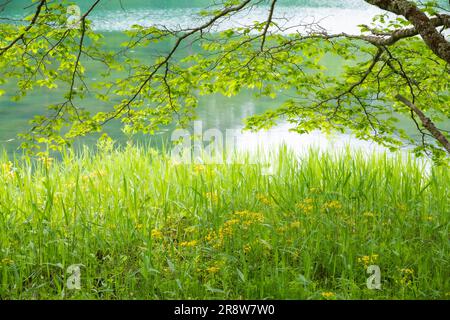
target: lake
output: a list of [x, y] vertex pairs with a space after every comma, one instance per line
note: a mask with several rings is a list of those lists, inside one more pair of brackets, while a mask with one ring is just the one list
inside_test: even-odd
[[[125, 39], [121, 32], [130, 28], [134, 24], [190, 27], [199, 22], [196, 13], [211, 2], [207, 0], [129, 0], [125, 1], [105, 0], [92, 13], [93, 28], [104, 35], [108, 49], [117, 50]], [[321, 21], [321, 25], [331, 32], [357, 33], [359, 24], [366, 23], [375, 15], [382, 12], [360, 0], [346, 0], [342, 1], [332, 0], [321, 1], [317, 0], [282, 0], [277, 10], [277, 15], [286, 17], [288, 25], [294, 25], [300, 21]], [[282, 102], [287, 93], [279, 92], [277, 99], [256, 99], [251, 92], [243, 92], [237, 96], [230, 98], [219, 95], [201, 97], [198, 113], [204, 129], [216, 128], [222, 131], [229, 129], [242, 129], [244, 117], [276, 107]], [[0, 145], [10, 153], [17, 149], [20, 143], [16, 135], [29, 129], [28, 121], [35, 115], [45, 112], [45, 106], [61, 100], [63, 90], [35, 90], [22, 100], [17, 102], [9, 101], [15, 90], [14, 85], [8, 84], [1, 88], [7, 92], [0, 100]], [[317, 145], [338, 148], [349, 144], [356, 147], [374, 150], [380, 148], [372, 143], [358, 140], [348, 135], [340, 135], [330, 138], [317, 132], [307, 135], [301, 135], [289, 132], [289, 126], [282, 123], [268, 133], [245, 133], [239, 138], [238, 145], [240, 149], [253, 149], [260, 144], [270, 148], [284, 142], [298, 150], [313, 145]], [[246, 14], [227, 21], [222, 28], [238, 25], [240, 23], [266, 19], [267, 7], [259, 7]], [[33, 8], [23, 9], [31, 2], [26, 0], [14, 0], [1, 15], [20, 19], [27, 10], [31, 13]], [[113, 123], [106, 128], [108, 133], [120, 142], [126, 140], [117, 123]], [[139, 141], [153, 141], [159, 146], [162, 140], [157, 136], [166, 138], [171, 134], [169, 129], [154, 136], [138, 136]], [[324, 61], [330, 72], [336, 72], [344, 62], [328, 56]], [[90, 82], [94, 83], [99, 76], [99, 68], [94, 64], [88, 65], [87, 72]], [[106, 107], [88, 96], [84, 107], [95, 110]], [[154, 48], [138, 49], [134, 54], [144, 60]], [[93, 144], [98, 136], [94, 135], [80, 139], [78, 143]], [[85, 10], [92, 1], [74, 1]], [[409, 130], [414, 130], [406, 120], [401, 125]], [[161, 44], [158, 50], [164, 51], [169, 48], [168, 44]], [[195, 50], [195, 48], [188, 48], [184, 50]]]

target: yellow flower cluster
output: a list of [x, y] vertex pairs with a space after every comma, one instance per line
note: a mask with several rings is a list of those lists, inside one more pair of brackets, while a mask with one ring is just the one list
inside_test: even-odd
[[342, 208], [342, 204], [338, 201], [336, 200], [332, 200], [334, 201], [330, 201], [323, 204], [323, 209], [328, 210], [338, 210]]
[[239, 218], [243, 224], [247, 226], [253, 224], [258, 223], [262, 223], [264, 220], [264, 216], [260, 213], [253, 212], [245, 210], [246, 211], [239, 211], [234, 213], [235, 216], [239, 217]]
[[180, 247], [195, 247], [198, 243], [198, 241], [197, 240], [194, 240], [190, 241], [185, 241], [180, 243]]
[[[199, 268], [198, 267], [197, 272], [205, 272], [209, 274], [210, 275], [214, 275], [218, 273], [223, 269], [225, 262], [223, 261], [215, 261], [207, 267], [205, 268]], [[198, 263], [200, 262], [196, 261], [194, 262]]]
[[238, 211], [233, 214], [231, 219], [224, 222], [223, 226], [220, 227], [217, 234], [213, 231], [214, 232], [209, 232], [205, 239], [210, 242], [216, 242], [215, 247], [221, 246], [227, 238], [231, 237], [234, 234], [235, 230], [242, 229], [246, 230], [252, 225], [264, 222], [264, 216], [260, 213], [253, 212], [245, 210], [246, 211]]
[[14, 175], [14, 168], [12, 162], [9, 161], [5, 163], [2, 163], [2, 172], [6, 178], [12, 178]]
[[407, 286], [411, 285], [414, 277], [414, 270], [409, 268], [404, 268], [400, 269], [400, 271], [401, 275], [400, 280], [396, 280], [396, 283], [398, 283], [403, 286]]
[[205, 235], [205, 240], [207, 241], [211, 241], [215, 239], [216, 238], [216, 234], [213, 230], [211, 233], [210, 231], [206, 237]]
[[313, 204], [314, 200], [310, 198], [306, 198], [301, 202], [296, 205], [296, 207], [303, 211], [304, 213], [308, 214], [312, 212], [314, 208]]
[[43, 156], [37, 159], [41, 162], [42, 162], [43, 165], [47, 168], [49, 168], [53, 162], [55, 160], [52, 158], [47, 156]]
[[107, 227], [108, 229], [115, 230], [117, 229], [117, 225], [115, 224], [108, 224]]
[[151, 237], [155, 239], [161, 239], [163, 238], [163, 234], [160, 230], [156, 229], [153, 229], [151, 232]]
[[332, 298], [336, 295], [332, 292], [322, 292], [321, 296], [327, 299]]
[[2, 163], [2, 171], [5, 172], [9, 172], [13, 170], [13, 165], [11, 161], [9, 161], [5, 163]]
[[216, 266], [211, 266], [213, 267], [206, 268], [206, 271], [211, 274], [214, 274], [219, 272], [220, 270], [220, 268]]
[[135, 226], [136, 230], [141, 230], [143, 228], [143, 224], [139, 223], [138, 222]]
[[224, 222], [224, 224], [219, 230], [219, 237], [222, 241], [226, 236], [230, 236], [234, 233], [233, 232], [234, 227], [233, 226], [240, 223], [240, 220], [235, 218]]
[[358, 263], [360, 263], [364, 265], [367, 268], [369, 264], [376, 263], [378, 259], [379, 255], [377, 254], [371, 254], [373, 255], [363, 256], [358, 258]]
[[413, 275], [414, 274], [414, 270], [409, 268], [403, 268], [399, 270], [402, 271], [400, 272], [404, 274], [408, 274]]
[[15, 262], [11, 259], [9, 258], [5, 258], [1, 260], [1, 264], [6, 265], [11, 265]]
[[219, 201], [219, 199], [218, 192], [216, 191], [212, 192], [207, 192], [205, 195], [205, 197], [209, 199], [210, 201], [215, 203]]
[[272, 205], [272, 201], [266, 196], [262, 194], [259, 194], [256, 196], [259, 201], [264, 204], [268, 206]]
[[193, 169], [193, 170], [195, 174], [199, 174], [205, 171], [205, 165], [197, 164], [196, 164]]

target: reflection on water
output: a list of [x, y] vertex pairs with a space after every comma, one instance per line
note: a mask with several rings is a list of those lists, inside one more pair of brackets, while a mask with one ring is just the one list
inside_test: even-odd
[[237, 146], [237, 151], [249, 151], [252, 153], [268, 153], [272, 150], [277, 150], [278, 146], [283, 145], [287, 147], [298, 154], [303, 154], [312, 148], [321, 151], [331, 151], [349, 148], [352, 150], [363, 150], [368, 153], [386, 151], [386, 149], [373, 142], [360, 140], [355, 138], [348, 134], [341, 134], [327, 135], [319, 131], [315, 131], [308, 134], [300, 134], [288, 130], [292, 127], [288, 124], [281, 124], [275, 128], [255, 133], [243, 132], [238, 141]]

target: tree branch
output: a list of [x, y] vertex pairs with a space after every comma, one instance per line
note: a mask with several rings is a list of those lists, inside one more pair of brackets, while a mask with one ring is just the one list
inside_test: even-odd
[[155, 65], [153, 70], [148, 76], [140, 85], [130, 99], [126, 103], [119, 107], [117, 111], [113, 115], [102, 122], [101, 125], [103, 125], [120, 115], [122, 111], [129, 107], [136, 99], [140, 94], [147, 84], [151, 82], [156, 73], [165, 65], [167, 65], [181, 44], [185, 39], [214, 25], [215, 22], [233, 12], [238, 12], [248, 5], [252, 0], [244, 0], [241, 4], [234, 6], [227, 7], [225, 8], [202, 25], [198, 27], [194, 28], [189, 31], [178, 37], [174, 45], [168, 54], [163, 58], [161, 62]]
[[18, 36], [9, 44], [6, 47], [0, 48], [0, 56], [1, 56], [18, 42], [19, 40], [23, 40], [23, 38], [30, 29], [35, 25], [38, 18], [47, 0], [41, 0], [38, 5], [35, 13], [30, 23], [19, 36]]
[[443, 35], [436, 30], [436, 27], [427, 15], [423, 11], [419, 9], [415, 3], [405, 0], [364, 0], [367, 2], [380, 8], [405, 17], [415, 28], [429, 48], [438, 56], [450, 64], [450, 42], [447, 41]]
[[272, 0], [271, 6], [270, 9], [269, 14], [264, 30], [262, 34], [263, 35], [261, 45], [261, 51], [265, 50], [264, 49], [264, 45], [266, 40], [266, 36], [269, 28], [272, 21], [276, 3], [277, 3], [277, 0]]
[[430, 118], [429, 118], [413, 103], [403, 96], [397, 93], [396, 98], [398, 100], [410, 108], [420, 119], [423, 125], [433, 136], [444, 148], [450, 155], [450, 143], [444, 135], [435, 125]]

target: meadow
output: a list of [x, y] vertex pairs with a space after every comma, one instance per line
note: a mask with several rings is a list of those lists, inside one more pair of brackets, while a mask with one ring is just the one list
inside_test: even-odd
[[[172, 160], [166, 153], [149, 148], [130, 145], [120, 149], [105, 147], [101, 151], [66, 152], [61, 159], [17, 157], [13, 159], [5, 154], [0, 158], [0, 299], [450, 299], [450, 170], [444, 166], [435, 166], [402, 153], [366, 155], [358, 151], [322, 152], [313, 149], [301, 157], [283, 147], [266, 157], [271, 166], [269, 171], [264, 162], [253, 163], [247, 155], [241, 155], [238, 162], [226, 164], [182, 164]], [[368, 265], [378, 265], [381, 272], [381, 290], [367, 289]], [[72, 265], [80, 267], [80, 289], [68, 288], [67, 283]]]

